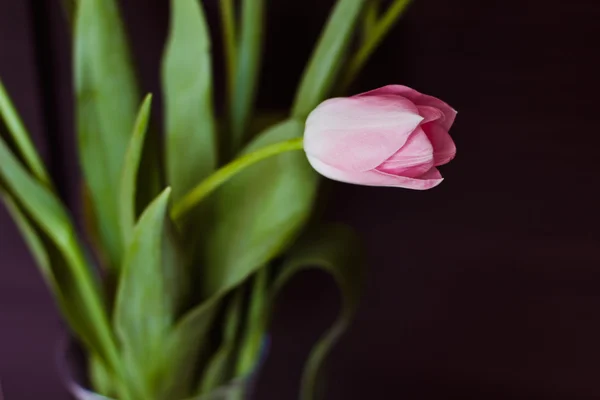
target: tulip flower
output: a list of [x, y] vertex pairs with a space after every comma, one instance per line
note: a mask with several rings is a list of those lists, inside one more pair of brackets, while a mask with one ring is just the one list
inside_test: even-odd
[[324, 101], [310, 114], [306, 122], [304, 141], [304, 148], [309, 161], [315, 170], [327, 178], [348, 183], [375, 186], [387, 186], [423, 190], [437, 186], [443, 179], [437, 167], [447, 163], [454, 158], [456, 151], [455, 144], [448, 133], [455, 119], [456, 111], [446, 103], [434, 97], [422, 94], [413, 89], [399, 85], [391, 85], [347, 98], [335, 98]]

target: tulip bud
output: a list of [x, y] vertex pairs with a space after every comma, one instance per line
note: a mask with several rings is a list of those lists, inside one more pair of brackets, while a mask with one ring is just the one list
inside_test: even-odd
[[333, 180], [362, 185], [399, 187], [421, 190], [429, 189], [441, 183], [443, 178], [436, 167], [447, 163], [455, 157], [456, 147], [448, 132], [455, 119], [456, 111], [439, 99], [425, 95], [405, 86], [391, 85], [347, 98], [335, 98], [324, 101], [310, 114], [306, 122], [304, 138], [304, 146], [309, 162], [317, 172]]

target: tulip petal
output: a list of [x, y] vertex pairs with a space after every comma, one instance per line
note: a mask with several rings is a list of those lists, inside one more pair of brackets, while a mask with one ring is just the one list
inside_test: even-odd
[[413, 178], [419, 178], [435, 166], [432, 158], [429, 162], [423, 163], [411, 166], [403, 167], [397, 167], [389, 166], [385, 168], [378, 167], [374, 170], [381, 172], [391, 175], [398, 176]]
[[444, 113], [445, 119], [439, 124], [447, 131], [449, 131], [455, 119], [457, 112], [450, 105], [435, 97], [423, 94], [409, 87], [401, 85], [389, 85], [360, 94], [353, 97], [370, 97], [386, 95], [392, 95], [401, 96], [410, 100], [415, 104], [419, 106], [429, 106], [437, 108]]
[[441, 174], [437, 168], [433, 167], [417, 179], [429, 181], [430, 180], [438, 180], [441, 182], [443, 179]]
[[397, 176], [374, 170], [363, 172], [351, 172], [340, 170], [324, 163], [313, 157], [308, 156], [308, 160], [315, 170], [327, 178], [338, 181], [352, 184], [372, 186], [398, 187], [417, 190], [426, 190], [434, 187], [440, 184], [443, 179], [437, 168], [432, 168], [420, 177], [416, 178]]
[[417, 109], [419, 110], [419, 114], [425, 119], [421, 123], [421, 125], [432, 122], [446, 119], [444, 113], [437, 108], [430, 106], [417, 105]]
[[387, 160], [376, 168], [376, 170], [393, 175], [397, 175], [415, 178], [430, 170], [434, 165], [434, 148], [427, 135], [419, 126], [411, 135], [403, 147], [399, 150]]
[[304, 147], [307, 154], [314, 158], [326, 161], [330, 165], [339, 169], [356, 172], [373, 169], [389, 158], [406, 143], [410, 135], [419, 125], [423, 119], [419, 114], [415, 105], [409, 100], [396, 96], [379, 96], [366, 98], [334, 98], [321, 103], [309, 116], [306, 122], [304, 141]]
[[451, 137], [445, 129], [435, 123], [430, 123], [420, 126], [425, 132], [433, 147], [433, 154], [435, 166], [443, 165], [451, 161], [456, 156], [456, 147], [454, 142]]

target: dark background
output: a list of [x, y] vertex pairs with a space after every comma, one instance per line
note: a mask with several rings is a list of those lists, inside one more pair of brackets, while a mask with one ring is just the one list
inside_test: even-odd
[[[442, 171], [447, 180], [438, 188], [425, 192], [335, 184], [327, 218], [349, 223], [360, 231], [367, 245], [369, 265], [368, 288], [355, 324], [332, 354], [327, 399], [570, 399], [600, 399], [600, 195], [596, 191], [600, 140], [598, 100], [600, 89], [600, 3], [596, 0], [487, 0], [417, 0], [368, 66], [354, 90], [360, 91], [398, 82], [444, 99], [460, 111], [452, 133], [458, 147], [458, 157]], [[69, 35], [56, 0], [0, 0], [0, 73], [71, 207], [76, 207], [78, 172], [73, 150]], [[67, 400], [54, 367], [54, 345], [62, 330], [55, 307], [21, 239], [4, 209], [0, 207], [0, 376], [7, 400], [34, 399]], [[308, 273], [291, 285], [282, 299], [272, 328], [273, 347], [259, 385], [258, 400], [296, 399], [302, 363], [311, 345], [335, 315], [339, 301], [333, 283], [319, 273]], [[301, 70], [333, 0], [269, 0], [268, 55], [260, 88], [260, 104], [265, 107], [288, 107]], [[158, 65], [166, 32], [167, 0], [122, 0], [123, 8], [145, 89], [158, 93]], [[214, 24], [216, 0], [204, 0]]]

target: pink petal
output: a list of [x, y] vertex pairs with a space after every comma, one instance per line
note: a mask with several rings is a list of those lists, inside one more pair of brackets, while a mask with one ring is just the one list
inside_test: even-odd
[[427, 171], [426, 173], [419, 177], [419, 179], [424, 180], [439, 180], [443, 180], [442, 176], [438, 169], [434, 167]]
[[423, 174], [427, 172], [434, 167], [434, 163], [432, 159], [428, 162], [411, 166], [403, 167], [379, 167], [374, 170], [385, 173], [390, 175], [406, 177], [413, 178], [420, 178]]
[[447, 132], [449, 131], [455, 119], [457, 112], [450, 105], [435, 97], [423, 94], [409, 87], [401, 85], [388, 85], [380, 88], [360, 94], [354, 97], [392, 95], [396, 95], [404, 97], [410, 100], [418, 106], [431, 106], [436, 108], [443, 112], [445, 117], [441, 124]]
[[424, 190], [432, 188], [440, 184], [443, 179], [437, 169], [433, 168], [420, 177], [414, 178], [391, 175], [378, 171], [374, 170], [362, 172], [350, 172], [337, 169], [318, 160], [318, 159], [308, 156], [308, 160], [315, 170], [324, 176], [330, 179], [342, 182], [360, 185], [373, 186], [398, 187], [419, 190]]
[[427, 135], [433, 147], [433, 155], [435, 162], [435, 166], [443, 165], [451, 161], [456, 156], [456, 147], [451, 137], [445, 129], [435, 123], [429, 123], [421, 126]]
[[396, 96], [380, 96], [365, 98], [334, 98], [321, 103], [309, 116], [306, 122], [304, 138], [304, 147], [307, 154], [337, 168], [349, 171], [365, 171], [375, 168], [391, 156], [406, 143], [410, 135], [423, 119], [419, 114], [415, 105], [409, 100]]
[[418, 177], [429, 170], [434, 166], [434, 149], [426, 133], [419, 126], [409, 138], [403, 147], [382, 164], [375, 169], [389, 174], [404, 176], [413, 178]]
[[424, 119], [421, 123], [421, 125], [431, 122], [442, 120], [445, 118], [444, 114], [438, 109], [434, 107], [430, 106], [425, 106], [419, 105], [417, 106], [419, 113]]

